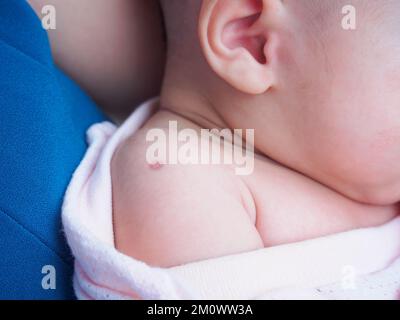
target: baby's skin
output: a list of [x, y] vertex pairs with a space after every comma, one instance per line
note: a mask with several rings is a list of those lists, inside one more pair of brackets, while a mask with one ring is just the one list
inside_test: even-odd
[[277, 163], [261, 154], [256, 156], [253, 174], [246, 176], [237, 175], [233, 165], [156, 165], [148, 162], [144, 155], [149, 147], [145, 137], [152, 128], [161, 128], [168, 134], [169, 121], [177, 121], [182, 128], [192, 128], [198, 131], [205, 127], [168, 111], [159, 111], [140, 131], [126, 141], [116, 152], [112, 165], [114, 225], [116, 244], [119, 250], [128, 255], [155, 266], [170, 267], [196, 261], [249, 251], [271, 246], [305, 240], [359, 228], [380, 225], [395, 217], [399, 212], [397, 206], [376, 206], [363, 204], [350, 199], [314, 180]]
[[[400, 28], [400, 2], [391, 0], [366, 1], [362, 0], [163, 0], [163, 5], [168, 37], [168, 58], [159, 111], [134, 135], [121, 144], [114, 155], [112, 163], [114, 229], [116, 246], [121, 252], [154, 266], [167, 267], [330, 235], [359, 228], [379, 226], [399, 215], [400, 187], [400, 39], [397, 32]], [[146, 156], [149, 146], [146, 138], [149, 131], [158, 127], [168, 135], [170, 121], [176, 121], [180, 129], [254, 129], [255, 164], [253, 173], [246, 176], [237, 175], [234, 166], [225, 164], [193, 165], [149, 163]], [[355, 30], [345, 30], [342, 23], [342, 8], [350, 4], [356, 11], [357, 22]]]

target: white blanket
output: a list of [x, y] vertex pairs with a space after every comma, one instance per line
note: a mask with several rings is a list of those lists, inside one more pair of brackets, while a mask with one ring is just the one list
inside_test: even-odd
[[199, 262], [167, 269], [155, 268], [118, 252], [114, 245], [112, 210], [112, 190], [110, 164], [114, 151], [120, 143], [139, 129], [156, 110], [156, 100], [143, 104], [118, 130], [112, 123], [103, 123], [92, 126], [87, 132], [89, 148], [82, 162], [76, 171], [66, 193], [62, 216], [65, 233], [75, 259], [74, 288], [78, 299], [400, 299], [400, 217], [381, 227], [356, 230], [318, 239]]

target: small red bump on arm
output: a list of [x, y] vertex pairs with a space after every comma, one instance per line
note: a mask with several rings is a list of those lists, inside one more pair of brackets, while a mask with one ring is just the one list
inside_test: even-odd
[[163, 166], [161, 163], [157, 162], [149, 164], [150, 169], [154, 170], [158, 170], [162, 168]]

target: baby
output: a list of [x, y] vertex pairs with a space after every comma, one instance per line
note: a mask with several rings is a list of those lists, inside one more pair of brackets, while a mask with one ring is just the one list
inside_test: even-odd
[[[163, 0], [162, 5], [166, 23], [168, 46], [167, 66], [158, 110], [140, 130], [120, 144], [112, 159], [113, 215], [116, 247], [123, 253], [153, 266], [168, 267], [310, 239], [355, 229], [382, 225], [399, 215], [400, 187], [400, 43], [398, 38], [400, 6], [399, 1], [329, 0]], [[168, 135], [171, 121], [178, 123], [179, 130], [190, 128], [200, 133], [200, 129], [254, 129], [255, 164], [253, 174], [238, 176], [233, 165], [153, 164], [146, 160], [148, 133], [156, 127]], [[357, 11], [357, 25], [355, 30], [345, 30], [342, 25], [342, 8], [350, 3]]]
[[[398, 298], [398, 276], [400, 268], [400, 93], [400, 40], [396, 32], [400, 29], [400, 1], [393, 0], [161, 0], [167, 39], [167, 64], [160, 98], [143, 104], [119, 127], [107, 122], [95, 125], [88, 131], [89, 149], [68, 187], [63, 206], [63, 227], [75, 259], [74, 287], [78, 297], [84, 299], [255, 299], [281, 298], [280, 290], [291, 289], [283, 294], [283, 298]], [[343, 272], [359, 275], [357, 290], [348, 291], [342, 286]], [[245, 174], [237, 168], [239, 163], [251, 164]], [[209, 154], [214, 161], [203, 161], [202, 156]], [[236, 161], [224, 161], [233, 155]]]

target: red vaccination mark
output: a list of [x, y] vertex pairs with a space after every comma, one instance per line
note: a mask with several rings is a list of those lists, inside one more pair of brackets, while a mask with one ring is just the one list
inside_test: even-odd
[[162, 168], [163, 166], [161, 163], [157, 162], [149, 164], [150, 169], [154, 170], [158, 170]]

